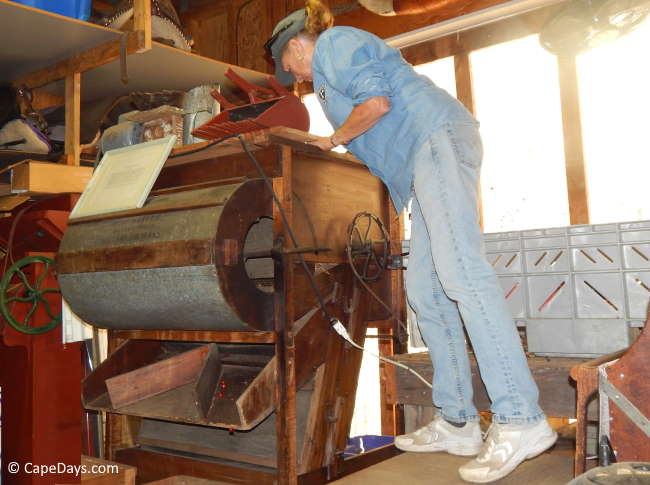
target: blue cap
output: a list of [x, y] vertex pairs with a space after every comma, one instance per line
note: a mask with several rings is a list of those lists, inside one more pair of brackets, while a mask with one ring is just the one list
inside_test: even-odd
[[281, 60], [282, 52], [288, 41], [304, 29], [306, 18], [306, 14], [305, 9], [300, 9], [292, 13], [279, 22], [275, 27], [271, 38], [265, 43], [264, 47], [268, 53], [273, 58], [275, 65], [275, 77], [281, 84], [285, 85], [292, 84], [295, 80], [294, 75], [283, 70]]

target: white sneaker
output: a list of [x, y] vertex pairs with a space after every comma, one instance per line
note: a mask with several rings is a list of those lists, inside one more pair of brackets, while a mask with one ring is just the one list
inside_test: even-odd
[[412, 452], [435, 452], [444, 451], [454, 455], [469, 456], [475, 455], [480, 451], [482, 444], [481, 432], [478, 422], [468, 422], [462, 427], [456, 427], [446, 422], [442, 417], [438, 416], [429, 424], [411, 433], [395, 437], [395, 446], [400, 450]]
[[459, 474], [463, 480], [475, 483], [488, 483], [504, 477], [510, 473], [523, 461], [537, 456], [552, 446], [557, 439], [557, 433], [551, 429], [545, 419], [537, 423], [529, 424], [505, 424], [493, 423], [490, 427], [484, 444], [478, 456], [473, 460], [459, 468]]

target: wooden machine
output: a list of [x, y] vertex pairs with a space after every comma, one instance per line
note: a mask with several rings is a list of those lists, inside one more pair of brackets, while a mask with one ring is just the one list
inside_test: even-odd
[[[390, 213], [389, 197], [383, 185], [363, 165], [346, 155], [322, 152], [305, 144], [305, 133], [281, 127], [243, 135], [242, 139], [269, 179], [264, 180], [238, 138], [193, 147], [168, 159], [144, 208], [70, 220], [57, 257], [57, 274], [64, 297], [78, 316], [96, 326], [109, 329], [109, 358], [83, 381], [82, 398], [85, 408], [108, 412], [106, 458], [136, 466], [142, 482], [183, 474], [232, 483], [323, 483], [360, 466], [342, 458], [349, 432], [361, 355], [334, 332], [303, 268], [309, 269], [328, 312], [343, 323], [356, 342], [362, 343], [368, 322], [391, 320], [388, 312], [372, 304], [347, 263], [348, 226], [360, 211], [375, 214], [400, 243], [398, 221]], [[371, 285], [394, 310], [401, 306], [400, 273], [392, 271]], [[370, 246], [387, 242], [370, 226], [357, 232]], [[286, 224], [267, 184], [271, 184], [286, 215]]]

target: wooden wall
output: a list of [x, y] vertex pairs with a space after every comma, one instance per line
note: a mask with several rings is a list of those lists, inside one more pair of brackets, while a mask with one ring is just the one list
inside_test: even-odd
[[[194, 38], [196, 53], [241, 66], [271, 73], [271, 66], [263, 57], [263, 44], [270, 35], [275, 24], [287, 14], [304, 6], [304, 0], [194, 0], [189, 3], [190, 8], [181, 15], [184, 26]], [[458, 0], [441, 1], [438, 6], [425, 14], [387, 17], [376, 15], [362, 7], [357, 2], [348, 0], [330, 0], [328, 4], [335, 14], [335, 25], [346, 25], [361, 28], [384, 38], [407, 32], [502, 3], [505, 0], [478, 0], [474, 1]]]

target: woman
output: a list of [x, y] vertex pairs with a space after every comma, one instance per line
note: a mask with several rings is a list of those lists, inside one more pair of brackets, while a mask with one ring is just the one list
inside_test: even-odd
[[[370, 33], [350, 27], [332, 27], [332, 15], [322, 3], [309, 0], [304, 9], [295, 12], [279, 22], [266, 45], [276, 64], [276, 76], [282, 84], [312, 80], [315, 92], [324, 111], [335, 130], [331, 137], [315, 137], [310, 143], [326, 151], [343, 144], [387, 185], [398, 213], [412, 200], [412, 234], [406, 282], [408, 301], [416, 313], [423, 338], [428, 346], [434, 368], [433, 403], [440, 410], [433, 422], [413, 433], [395, 438], [397, 447], [407, 451], [446, 451], [455, 455], [479, 455], [458, 470], [465, 481], [487, 483], [509, 474], [520, 463], [541, 453], [554, 444], [556, 437], [538, 404], [538, 390], [530, 372], [520, 339], [494, 271], [482, 254], [477, 204], [477, 190], [482, 151], [477, 122], [459, 102], [412, 69], [395, 50]], [[463, 323], [470, 338], [492, 404], [493, 422], [484, 443], [481, 438], [478, 413], [473, 403], [470, 366], [464, 338]]]

